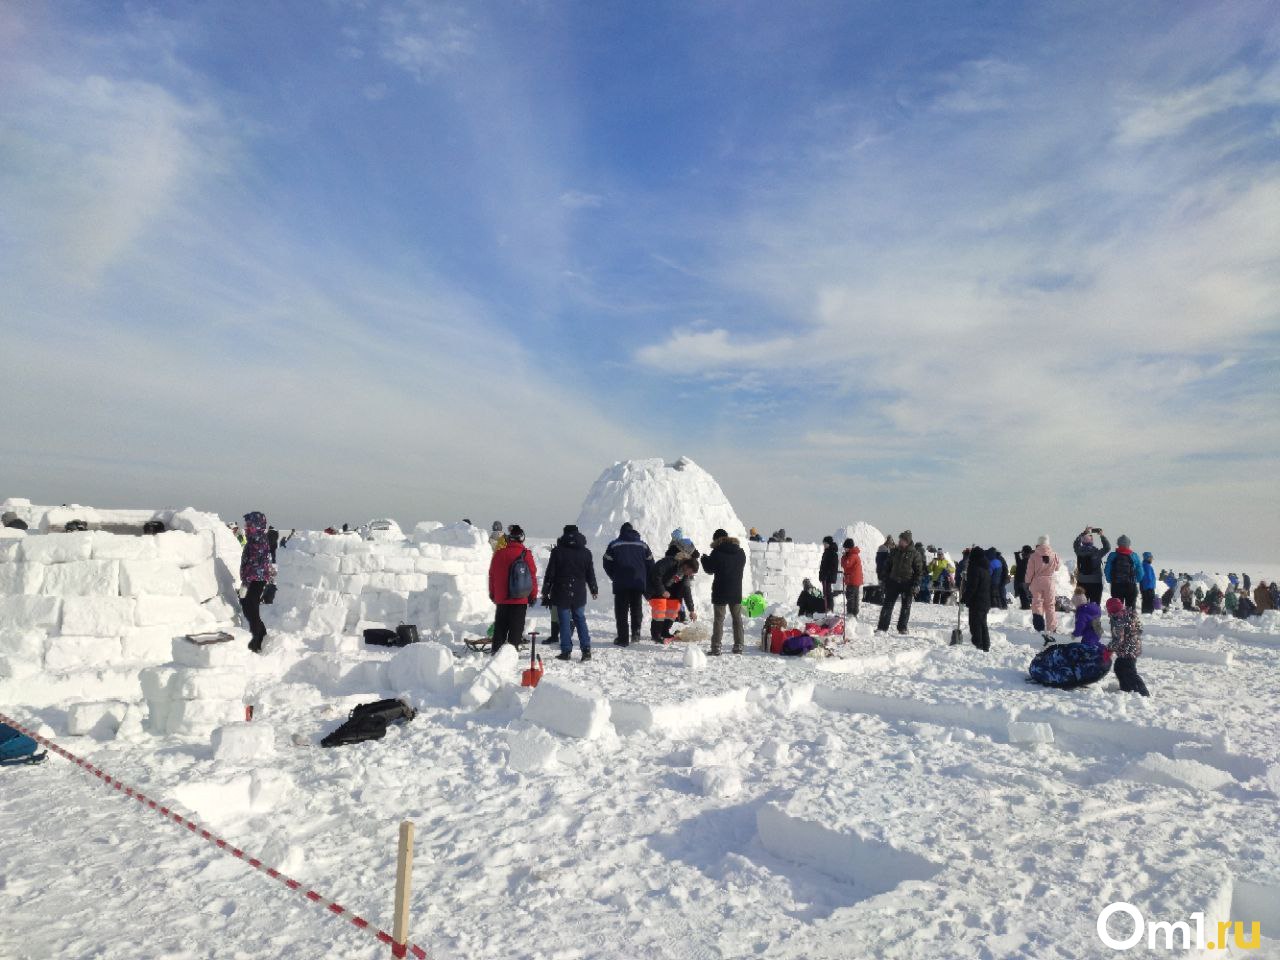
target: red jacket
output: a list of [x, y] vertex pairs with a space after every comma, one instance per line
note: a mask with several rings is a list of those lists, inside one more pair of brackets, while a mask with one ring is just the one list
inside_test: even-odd
[[529, 567], [533, 582], [533, 588], [528, 598], [509, 598], [507, 591], [508, 587], [509, 569], [518, 557], [527, 550], [525, 543], [513, 542], [493, 554], [491, 561], [489, 575], [489, 594], [491, 601], [498, 605], [513, 604], [535, 604], [538, 596], [538, 584], [536, 564], [532, 551], [528, 551], [526, 561]]
[[841, 565], [843, 572], [845, 585], [859, 587], [864, 584], [864, 577], [859, 547], [854, 546], [844, 552], [841, 558]]

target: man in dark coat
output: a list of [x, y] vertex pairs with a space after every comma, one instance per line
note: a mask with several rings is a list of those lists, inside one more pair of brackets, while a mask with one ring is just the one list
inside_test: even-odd
[[[622, 523], [618, 537], [609, 544], [602, 559], [602, 565], [613, 586], [617, 635], [614, 644], [626, 647], [630, 642], [639, 642], [643, 620], [643, 603], [646, 591], [653, 575], [654, 559], [650, 549], [630, 523]], [[628, 630], [628, 614], [630, 618], [630, 627]]]
[[897, 627], [899, 634], [907, 634], [912, 598], [924, 573], [924, 564], [920, 554], [914, 547], [911, 531], [906, 529], [900, 535], [897, 545], [889, 552], [882, 607], [877, 629], [878, 633], [887, 633], [895, 601], [902, 599]]
[[563, 534], [552, 549], [544, 575], [543, 588], [543, 605], [555, 608], [558, 616], [560, 651], [557, 660], [570, 660], [572, 646], [572, 629], [576, 627], [583, 662], [591, 660], [591, 642], [585, 615], [585, 605], [588, 592], [593, 600], [599, 596], [592, 555], [576, 525], [564, 526]]
[[[1076, 566], [1075, 575], [1077, 584], [1084, 588], [1088, 601], [1101, 605], [1103, 586], [1103, 567], [1104, 559], [1111, 551], [1111, 544], [1101, 529], [1094, 527], [1087, 527], [1074, 541], [1073, 547], [1076, 558]], [[1101, 543], [1100, 547], [1095, 542], [1095, 534]]]
[[992, 603], [992, 572], [986, 551], [975, 545], [969, 550], [969, 562], [966, 568], [961, 600], [968, 608], [968, 617], [972, 643], [980, 650], [990, 651], [990, 639], [987, 620]]
[[725, 529], [717, 529], [713, 535], [711, 552], [701, 557], [701, 564], [704, 571], [713, 577], [712, 588], [712, 600], [714, 616], [710, 655], [720, 656], [725, 614], [729, 613], [732, 621], [733, 639], [732, 653], [743, 654], [745, 640], [742, 604], [742, 583], [747, 556], [736, 538], [730, 537]]
[[1031, 596], [1029, 588], [1025, 581], [1028, 563], [1034, 549], [1028, 545], [1024, 545], [1016, 556], [1015, 565], [1015, 589], [1020, 602], [1021, 609], [1028, 611], [1031, 607]]
[[840, 567], [837, 547], [833, 536], [826, 536], [823, 540], [824, 548], [820, 563], [819, 578], [822, 588], [825, 606], [825, 612], [830, 613], [834, 607], [834, 588]]
[[682, 599], [687, 593], [687, 583], [699, 570], [698, 561], [682, 556], [666, 556], [654, 565], [648, 592], [652, 610], [651, 637], [656, 643], [666, 643], [670, 639], [672, 626], [677, 620]]

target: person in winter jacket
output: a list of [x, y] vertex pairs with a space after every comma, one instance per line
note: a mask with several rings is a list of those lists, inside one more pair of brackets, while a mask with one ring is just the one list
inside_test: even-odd
[[745, 552], [736, 538], [730, 537], [725, 529], [717, 529], [713, 534], [711, 551], [700, 558], [703, 571], [712, 576], [713, 631], [709, 654], [715, 656], [720, 655], [726, 612], [731, 616], [733, 636], [732, 653], [743, 654], [745, 640], [742, 603], [743, 595], [742, 581], [747, 560]]
[[5, 528], [21, 530], [29, 530], [29, 525], [19, 517], [15, 511], [6, 511], [0, 518], [0, 522]]
[[501, 521], [493, 521], [488, 539], [491, 550], [495, 553], [507, 546], [507, 539], [504, 533]]
[[544, 576], [543, 587], [543, 604], [555, 609], [559, 626], [560, 660], [570, 660], [572, 648], [572, 630], [576, 626], [582, 661], [591, 660], [591, 640], [585, 615], [585, 606], [588, 592], [593, 600], [599, 596], [592, 555], [583, 536], [575, 524], [565, 526], [550, 554]]
[[967, 606], [971, 640], [974, 646], [983, 651], [990, 651], [990, 637], [988, 625], [988, 614], [992, 604], [993, 593], [991, 584], [992, 568], [985, 550], [975, 544], [969, 550], [969, 561], [961, 590], [961, 603]]
[[892, 537], [887, 536], [883, 544], [878, 547], [875, 558], [875, 568], [878, 582], [883, 585], [888, 578], [889, 560], [890, 554], [893, 548], [893, 542]]
[[1225, 612], [1232, 617], [1236, 614], [1238, 605], [1238, 595], [1236, 586], [1233, 584], [1229, 586], [1224, 598], [1224, 604]]
[[[695, 564], [695, 574], [700, 556], [698, 551], [691, 540], [685, 537], [682, 529], [678, 528], [672, 531], [670, 542], [664, 556], [678, 561], [693, 560]], [[682, 623], [688, 619], [697, 620], [692, 591], [693, 576], [683, 578], [679, 586], [679, 594], [674, 596], [679, 602], [677, 620]]]
[[656, 643], [665, 643], [670, 639], [672, 626], [678, 618], [682, 597], [687, 595], [688, 581], [699, 571], [698, 561], [685, 556], [666, 556], [657, 562], [654, 566], [648, 594], [652, 613], [651, 636]]
[[242, 585], [241, 608], [250, 628], [251, 638], [247, 648], [254, 653], [261, 653], [267, 630], [260, 616], [260, 608], [265, 590], [274, 578], [270, 544], [267, 536], [268, 524], [264, 514], [256, 511], [244, 515], [244, 535], [240, 571]]
[[843, 543], [843, 552], [840, 559], [845, 588], [846, 615], [856, 619], [860, 610], [860, 601], [864, 578], [860, 549], [851, 538], [846, 538]]
[[1055, 578], [1060, 566], [1060, 559], [1052, 549], [1047, 534], [1038, 538], [1038, 544], [1027, 563], [1024, 578], [1025, 588], [1032, 598], [1031, 607], [1035, 629], [1039, 632], [1053, 634], [1057, 627]]
[[1153, 554], [1145, 551], [1142, 556], [1139, 584], [1141, 599], [1141, 610], [1144, 615], [1154, 614], [1155, 602], [1155, 590], [1157, 583], [1156, 571], [1153, 566]]
[[1107, 603], [1111, 634], [1111, 641], [1108, 645], [1115, 657], [1113, 668], [1122, 692], [1135, 692], [1145, 697], [1149, 695], [1148, 689], [1136, 670], [1136, 661], [1142, 650], [1142, 623], [1137, 613], [1119, 597], [1112, 597]]
[[750, 528], [749, 537], [749, 542], [764, 542], [764, 538], [759, 533], [757, 528]]
[[[496, 607], [493, 640], [491, 651], [494, 655], [507, 643], [518, 646], [523, 635], [528, 608], [537, 602], [539, 594], [536, 564], [533, 554], [524, 545], [524, 530], [516, 523], [507, 528], [507, 545], [492, 555], [489, 572], [489, 597]], [[523, 559], [529, 570], [532, 587], [526, 596], [511, 596], [509, 592], [511, 569], [518, 559]]]
[[918, 578], [915, 600], [926, 603], [932, 602], [932, 595], [928, 570], [928, 557], [924, 544], [916, 542], [914, 546], [919, 558], [922, 571]]
[[[1076, 558], [1076, 582], [1084, 587], [1089, 600], [1100, 605], [1102, 599], [1104, 558], [1110, 553], [1111, 545], [1101, 528], [1088, 527], [1075, 539], [1073, 547]], [[1100, 547], [1095, 541], [1095, 536], [1100, 542]]]
[[1101, 624], [1102, 608], [1090, 599], [1081, 588], [1077, 586], [1077, 592], [1073, 595], [1072, 602], [1075, 614], [1073, 638], [1081, 642], [1101, 650], [1102, 646]]
[[1136, 608], [1138, 593], [1138, 586], [1142, 578], [1142, 565], [1137, 555], [1132, 551], [1130, 538], [1126, 535], [1121, 535], [1117, 542], [1117, 549], [1107, 557], [1104, 567], [1105, 580], [1111, 585], [1111, 597], [1122, 599], [1130, 609]]
[[1210, 615], [1221, 615], [1223, 611], [1223, 606], [1225, 598], [1223, 591], [1215, 582], [1204, 595], [1203, 600], [1204, 612]]
[[267, 538], [270, 552], [271, 562], [274, 565], [277, 561], [277, 552], [280, 541], [280, 535], [274, 526], [268, 526], [267, 533]]
[[643, 601], [654, 571], [654, 557], [649, 547], [628, 521], [621, 525], [618, 537], [608, 545], [602, 559], [602, 567], [612, 583], [614, 597], [617, 634], [614, 644], [624, 647], [639, 641], [643, 624]]
[[905, 530], [900, 535], [897, 544], [889, 553], [883, 585], [884, 592], [877, 632], [887, 633], [895, 601], [902, 600], [897, 626], [899, 634], [906, 634], [909, 622], [912, 597], [921, 578], [924, 574], [924, 564], [920, 554], [916, 551], [910, 530]]
[[825, 606], [825, 612], [830, 613], [834, 608], [834, 587], [838, 578], [839, 564], [838, 552], [833, 536], [826, 536], [823, 540], [824, 547], [820, 562], [819, 575]]
[[1259, 615], [1275, 608], [1272, 602], [1271, 592], [1268, 584], [1264, 581], [1260, 581], [1254, 591], [1254, 604]]
[[1257, 614], [1257, 610], [1252, 597], [1250, 593], [1242, 588], [1238, 595], [1237, 606], [1235, 613], [1238, 618], [1245, 620]]
[[929, 566], [928, 573], [934, 591], [933, 603], [943, 605], [948, 604], [953, 587], [956, 568], [942, 550], [938, 550], [934, 559]]
[[810, 579], [804, 578], [802, 585], [802, 589], [796, 600], [799, 615], [804, 618], [824, 613], [826, 609], [825, 601], [820, 590], [815, 586]]
[[1015, 557], [1015, 570], [1014, 577], [1015, 591], [1020, 603], [1020, 609], [1029, 610], [1032, 606], [1032, 596], [1028, 586], [1026, 575], [1029, 560], [1033, 551], [1032, 546], [1024, 545]]
[[1011, 579], [1007, 562], [998, 548], [993, 546], [986, 550], [989, 562], [991, 576], [992, 606], [1001, 609], [1007, 609], [1007, 595], [1006, 588]]
[[1183, 581], [1180, 588], [1180, 598], [1184, 611], [1194, 611], [1196, 608], [1189, 581]]

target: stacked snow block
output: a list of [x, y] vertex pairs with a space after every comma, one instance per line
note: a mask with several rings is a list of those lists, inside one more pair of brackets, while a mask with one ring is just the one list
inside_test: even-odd
[[[749, 544], [749, 558], [753, 583], [770, 603], [794, 604], [803, 587], [803, 581], [806, 577], [818, 585], [818, 574], [823, 548], [820, 544], [794, 543], [764, 543], [754, 542]], [[874, 576], [874, 558], [870, 564]], [[867, 565], [864, 557], [864, 570]]]
[[117, 535], [103, 531], [37, 534], [6, 530], [0, 541], [0, 702], [45, 706], [69, 700], [101, 700], [134, 692], [137, 668], [168, 661], [173, 636], [229, 626], [234, 614], [233, 582], [217, 554], [215, 533], [174, 530], [151, 536]]
[[418, 524], [412, 539], [389, 541], [366, 541], [354, 535], [309, 534], [296, 536], [277, 554], [280, 592], [276, 604], [281, 629], [315, 635], [325, 635], [372, 626], [395, 626], [400, 623], [414, 623], [423, 631], [489, 615], [487, 575], [491, 553], [484, 532], [466, 523], [447, 526]]
[[245, 720], [245, 698], [250, 677], [247, 647], [240, 641], [205, 645], [192, 644], [183, 637], [171, 639], [172, 663], [143, 669], [138, 676], [148, 712], [147, 729], [157, 735], [208, 737], [217, 726]]

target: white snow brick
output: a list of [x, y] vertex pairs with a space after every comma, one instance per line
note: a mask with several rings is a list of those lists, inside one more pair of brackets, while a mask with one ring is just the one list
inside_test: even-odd
[[121, 643], [118, 637], [64, 636], [50, 638], [45, 654], [45, 670], [53, 673], [98, 669], [118, 663], [121, 659]]
[[514, 645], [506, 644], [492, 656], [471, 685], [463, 692], [460, 703], [465, 707], [476, 708], [484, 706], [513, 673], [518, 665], [518, 653]]
[[[175, 635], [174, 628], [168, 626], [148, 627], [127, 626], [121, 634], [122, 658], [128, 662], [160, 663], [168, 661], [172, 654], [172, 641]], [[131, 615], [128, 623], [132, 623]]]
[[42, 669], [47, 639], [45, 631], [29, 631], [1, 630], [0, 635], [0, 679], [21, 679], [39, 673]]
[[[0, 564], [6, 564], [20, 561], [21, 545], [21, 539], [9, 537], [0, 540]], [[9, 528], [0, 528], [0, 533], [21, 533], [21, 531], [13, 531]]]
[[197, 699], [214, 700], [243, 700], [247, 689], [248, 677], [242, 669], [229, 668], [217, 669], [206, 669], [187, 667], [180, 667], [175, 670], [172, 685], [173, 699], [193, 700]]
[[690, 646], [686, 648], [683, 659], [683, 665], [686, 669], [695, 670], [704, 670], [707, 665], [707, 659], [702, 650], [695, 646]]
[[141, 669], [138, 675], [144, 699], [149, 702], [167, 702], [177, 698], [172, 691], [172, 681], [177, 672], [174, 668], [165, 666], [158, 666]]
[[594, 739], [602, 736], [610, 725], [610, 705], [607, 699], [570, 682], [561, 680], [549, 680], [544, 677], [523, 713], [523, 719], [556, 733], [586, 739]]
[[136, 626], [187, 625], [212, 623], [213, 619], [199, 603], [189, 597], [179, 596], [140, 595], [136, 600], [135, 621]]
[[234, 607], [221, 596], [216, 596], [200, 605], [205, 612], [207, 617], [218, 623], [229, 623], [234, 620], [239, 610], [238, 604]]
[[527, 775], [552, 771], [558, 766], [558, 743], [550, 734], [536, 726], [531, 726], [516, 732], [508, 732], [509, 753], [508, 758], [508, 765], [512, 770]]
[[8, 628], [20, 631], [41, 628], [51, 629], [57, 627], [61, 613], [63, 601], [59, 598], [48, 596], [23, 596], [0, 596], [0, 623]]
[[324, 634], [339, 634], [344, 630], [348, 612], [346, 605], [323, 605], [310, 608], [306, 613], [305, 632], [315, 635]]
[[406, 593], [428, 589], [429, 579], [426, 574], [407, 573], [396, 575], [396, 591]]
[[193, 533], [180, 530], [169, 530], [156, 535], [152, 539], [156, 542], [157, 559], [175, 563], [183, 568], [194, 566], [214, 556], [212, 531]]
[[110, 738], [115, 736], [126, 716], [128, 705], [122, 701], [101, 701], [72, 704], [68, 710], [67, 733], [73, 736], [95, 735], [99, 737]]
[[727, 798], [735, 796], [742, 791], [743, 785], [741, 774], [736, 768], [723, 765], [717, 765], [693, 770], [692, 780], [695, 787], [702, 796], [716, 798]]
[[136, 597], [142, 595], [179, 596], [184, 593], [184, 571], [171, 561], [149, 560], [125, 560], [120, 562], [120, 595]]
[[1054, 734], [1051, 725], [1045, 722], [1011, 721], [1008, 724], [1008, 738], [1010, 743], [1045, 744], [1050, 744], [1054, 742]]
[[179, 666], [202, 668], [244, 668], [248, 657], [253, 656], [247, 649], [247, 645], [236, 640], [222, 643], [204, 644], [195, 644], [190, 642], [183, 636], [177, 636], [171, 641], [172, 661]]
[[46, 565], [38, 563], [19, 562], [0, 564], [0, 595], [35, 595], [40, 594], [45, 575]]
[[62, 603], [61, 632], [70, 635], [99, 636], [120, 636], [134, 626], [136, 611], [136, 602], [133, 598], [115, 597], [68, 597]]
[[92, 554], [93, 536], [89, 531], [68, 533], [56, 533], [26, 537], [22, 541], [22, 547], [19, 555], [21, 560], [34, 563], [55, 564], [89, 560]]
[[183, 593], [199, 602], [203, 603], [219, 595], [219, 585], [213, 560], [208, 560], [182, 571], [183, 581]]
[[275, 752], [275, 729], [271, 724], [259, 721], [249, 722], [241, 721], [220, 726], [213, 730], [211, 737], [214, 758], [221, 761], [243, 763], [253, 762], [263, 758], [272, 756]]
[[1191, 759], [1174, 759], [1159, 753], [1150, 753], [1128, 765], [1120, 774], [1120, 778], [1159, 785], [1181, 787], [1193, 790], [1209, 791], [1219, 789], [1235, 782], [1230, 774], [1216, 767]]
[[245, 709], [243, 702], [236, 700], [179, 700], [172, 703], [168, 716], [167, 731], [174, 734], [187, 735], [203, 733], [214, 727], [231, 723], [244, 721]]
[[454, 657], [450, 649], [434, 641], [409, 645], [401, 650], [386, 663], [386, 674], [388, 688], [396, 691], [423, 689], [438, 693], [448, 693], [454, 689]]
[[111, 560], [100, 561], [82, 560], [55, 564], [46, 569], [42, 590], [43, 594], [51, 596], [75, 596], [116, 597], [120, 596], [119, 581], [120, 562]]
[[407, 614], [407, 595], [384, 589], [372, 589], [367, 587], [360, 595], [359, 606], [359, 619], [381, 623], [396, 624], [404, 622]]
[[400, 574], [416, 573], [415, 564], [416, 558], [408, 555], [402, 556], [389, 556], [381, 558], [380, 569], [386, 572]]
[[101, 560], [136, 560], [140, 561], [155, 560], [158, 555], [154, 536], [140, 536], [118, 535], [102, 531], [93, 531], [92, 535], [92, 559]]

